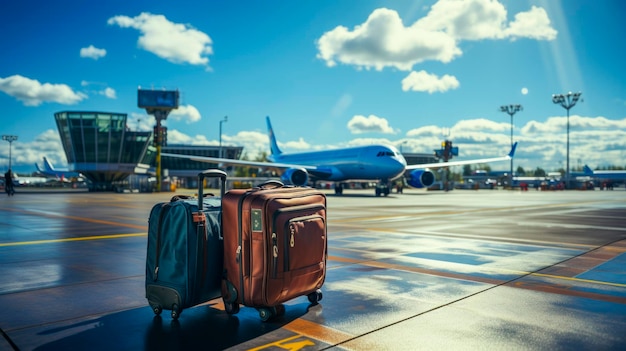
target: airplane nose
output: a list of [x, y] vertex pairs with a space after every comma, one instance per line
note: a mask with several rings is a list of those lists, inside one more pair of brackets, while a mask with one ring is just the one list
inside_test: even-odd
[[402, 158], [392, 158], [393, 162], [389, 165], [390, 170], [397, 176], [401, 175], [405, 170], [406, 168], [406, 161]]

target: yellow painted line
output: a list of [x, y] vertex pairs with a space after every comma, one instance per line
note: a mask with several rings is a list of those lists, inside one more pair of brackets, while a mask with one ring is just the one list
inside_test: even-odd
[[354, 337], [353, 335], [303, 319], [299, 318], [282, 327], [285, 329], [300, 334], [331, 345], [336, 345]]
[[568, 280], [578, 282], [582, 282], [587, 283], [604, 285], [618, 287], [626, 287], [626, 284], [618, 283], [605, 282], [601, 281], [585, 279], [577, 278], [573, 277], [559, 276], [547, 274], [537, 273], [528, 273], [533, 276], [551, 278], [563, 280]]
[[123, 238], [132, 237], [138, 237], [147, 236], [147, 233], [136, 233], [132, 234], [123, 234], [105, 235], [84, 237], [66, 238], [60, 239], [40, 240], [28, 241], [5, 243], [0, 243], [0, 247], [20, 246], [27, 245], [33, 245], [55, 243], [65, 242], [82, 241], [94, 240], [111, 239]]
[[[5, 208], [0, 208], [2, 210], [17, 212], [28, 214], [34, 214], [39, 216], [43, 216], [51, 218], [63, 218], [92, 223], [126, 227], [143, 230], [148, 230], [147, 225], [138, 225], [116, 222], [91, 218], [74, 216], [70, 216], [59, 213], [46, 211], [28, 210], [15, 209]], [[147, 223], [147, 216], [146, 221]]]
[[[316, 341], [320, 341], [332, 345], [336, 345], [354, 338], [354, 335], [312, 322], [301, 318], [298, 318], [281, 328], [298, 334], [289, 338], [273, 342], [250, 349], [247, 351], [256, 350], [260, 350], [279, 347], [278, 348], [289, 350], [300, 350], [300, 346], [314, 346], [306, 342], [306, 338], [310, 338]], [[206, 302], [213, 308], [224, 311], [223, 299], [219, 298]]]

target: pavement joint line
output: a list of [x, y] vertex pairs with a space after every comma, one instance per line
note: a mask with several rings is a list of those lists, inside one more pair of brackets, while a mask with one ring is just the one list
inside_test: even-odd
[[123, 234], [103, 235], [83, 237], [66, 238], [58, 239], [39, 240], [29, 241], [16, 242], [4, 243], [0, 243], [0, 247], [6, 247], [17, 246], [30, 245], [45, 244], [66, 242], [83, 241], [95, 240], [110, 239], [124, 238], [131, 237], [144, 237], [148, 235], [145, 233], [131, 233], [129, 234]]

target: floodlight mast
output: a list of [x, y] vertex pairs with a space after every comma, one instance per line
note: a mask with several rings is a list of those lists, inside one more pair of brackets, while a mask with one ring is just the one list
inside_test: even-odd
[[[500, 107], [500, 111], [506, 113], [510, 115], [511, 124], [510, 140], [511, 144], [511, 148], [513, 148], [513, 117], [515, 113], [523, 110], [522, 105], [518, 104], [513, 104], [509, 105], [504, 105]], [[510, 161], [509, 185], [512, 190], [513, 184], [513, 158], [511, 158]]]
[[228, 120], [228, 116], [224, 116], [224, 118], [223, 119], [219, 121], [219, 158], [221, 158], [223, 157], [222, 152], [222, 123], [229, 121]]
[[569, 189], [570, 187], [570, 164], [569, 160], [570, 140], [569, 134], [570, 128], [569, 118], [570, 114], [570, 109], [576, 105], [581, 96], [582, 92], [573, 93], [569, 92], [566, 94], [552, 94], [552, 100], [554, 104], [558, 104], [565, 108], [567, 112], [567, 130], [566, 153], [566, 175], [565, 179], [566, 183], [566, 188]]
[[18, 136], [14, 135], [2, 135], [2, 140], [8, 141], [10, 145], [9, 160], [9, 170], [11, 170], [12, 166], [12, 142], [17, 140], [18, 138]]

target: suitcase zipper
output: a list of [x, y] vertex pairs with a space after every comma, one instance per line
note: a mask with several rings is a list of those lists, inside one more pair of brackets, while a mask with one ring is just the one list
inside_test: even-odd
[[238, 245], [236, 253], [236, 261], [238, 265], [239, 275], [239, 286], [240, 290], [238, 294], [240, 298], [240, 302], [245, 305], [244, 282], [243, 270], [242, 249], [243, 242], [242, 235], [242, 218], [243, 200], [252, 192], [248, 191], [241, 196], [238, 203], [238, 211], [237, 215], [238, 219]]
[[168, 203], [162, 205], [161, 210], [159, 214], [159, 219], [157, 229], [156, 247], [155, 268], [153, 274], [153, 281], [156, 281], [158, 278], [161, 245], [161, 237], [163, 222], [163, 218], [165, 217], [165, 213], [170, 207]]
[[[288, 221], [285, 227], [289, 229], [284, 231], [289, 232], [289, 236], [285, 236], [285, 243], [286, 247], [293, 248], [296, 246], [296, 232], [294, 223], [300, 222], [304, 222], [318, 219], [324, 221], [324, 217], [318, 214], [311, 215], [293, 218]], [[290, 254], [291, 250], [286, 250], [284, 256], [284, 260], [283, 271], [286, 272], [290, 271]]]
[[278, 267], [278, 251], [277, 240], [277, 236], [276, 232], [272, 232], [272, 243], [273, 247], [272, 251], [273, 259], [273, 275], [274, 279], [277, 275]]
[[[318, 204], [311, 205], [307, 204], [278, 209], [274, 213], [272, 219], [272, 226], [273, 240], [275, 240], [274, 245], [275, 249], [273, 249], [274, 261], [274, 265], [272, 278], [276, 278], [278, 274], [278, 270], [277, 268], [278, 262], [277, 231], [277, 220], [279, 216], [284, 213], [317, 210], [321, 210], [325, 209], [325, 206]], [[285, 235], [285, 248], [295, 245], [294, 233], [295, 229], [291, 228], [291, 232], [289, 236]], [[288, 267], [289, 261], [289, 250], [286, 249], [284, 255], [284, 272], [289, 271]], [[322, 217], [319, 215], [315, 214], [313, 215], [304, 216], [296, 218]], [[291, 218], [288, 223], [292, 223], [295, 218]], [[286, 230], [284, 230], [285, 234]]]

